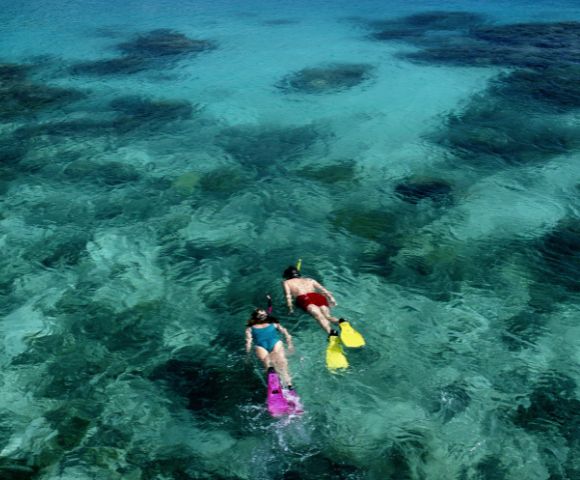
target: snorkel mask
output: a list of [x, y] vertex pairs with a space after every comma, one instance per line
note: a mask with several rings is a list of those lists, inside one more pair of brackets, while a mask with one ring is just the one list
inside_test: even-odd
[[295, 278], [299, 278], [301, 276], [299, 271], [296, 267], [292, 266], [290, 266], [284, 270], [283, 274], [283, 278], [287, 280]]

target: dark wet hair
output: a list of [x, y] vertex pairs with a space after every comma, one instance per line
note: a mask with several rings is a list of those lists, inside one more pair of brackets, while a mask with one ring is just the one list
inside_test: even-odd
[[279, 323], [279, 320], [277, 318], [267, 314], [266, 318], [264, 318], [260, 319], [258, 316], [258, 312], [262, 310], [266, 311], [265, 310], [261, 308], [256, 308], [252, 313], [250, 318], [247, 322], [247, 326], [250, 327], [257, 324], [266, 323]]
[[283, 274], [283, 278], [287, 280], [289, 279], [296, 278], [300, 277], [301, 275], [298, 269], [294, 266], [290, 266], [284, 270]]

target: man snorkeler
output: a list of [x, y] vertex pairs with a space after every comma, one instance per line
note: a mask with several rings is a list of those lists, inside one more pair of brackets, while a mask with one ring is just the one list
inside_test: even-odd
[[314, 279], [308, 278], [302, 278], [299, 270], [294, 266], [290, 266], [283, 271], [283, 287], [288, 308], [290, 313], [294, 311], [293, 300], [295, 298], [297, 306], [312, 316], [326, 332], [330, 336], [338, 336], [338, 332], [330, 326], [334, 324], [340, 325], [341, 333], [341, 339], [346, 346], [351, 347], [359, 347], [365, 344], [363, 337], [350, 326], [349, 322], [343, 319], [334, 317], [331, 313], [330, 308], [337, 306], [337, 302], [331, 292]]

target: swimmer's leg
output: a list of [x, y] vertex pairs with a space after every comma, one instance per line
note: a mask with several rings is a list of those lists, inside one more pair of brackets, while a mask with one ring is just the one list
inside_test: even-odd
[[331, 322], [339, 324], [339, 319], [331, 315], [330, 308], [327, 306], [321, 306], [320, 309], [325, 318]]
[[281, 378], [283, 383], [287, 386], [292, 386], [292, 379], [289, 373], [288, 364], [286, 357], [284, 346], [282, 341], [278, 341], [275, 345], [270, 355], [271, 360], [275, 367]]
[[255, 350], [256, 356], [257, 356], [259, 360], [263, 363], [264, 367], [266, 370], [271, 366], [270, 363], [270, 356], [268, 352], [265, 348], [256, 345]]
[[321, 310], [321, 308], [315, 305], [309, 305], [307, 308], [307, 312], [316, 319], [320, 326], [325, 330], [327, 334], [331, 334], [331, 329], [329, 319], [325, 316]]

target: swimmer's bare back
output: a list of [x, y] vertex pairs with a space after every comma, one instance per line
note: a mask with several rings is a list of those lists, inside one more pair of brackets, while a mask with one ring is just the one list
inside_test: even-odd
[[318, 291], [327, 297], [331, 306], [336, 306], [336, 302], [332, 294], [319, 283], [316, 280], [308, 278], [294, 278], [283, 281], [283, 286], [289, 308], [292, 309], [292, 299], [302, 295], [313, 293]]

